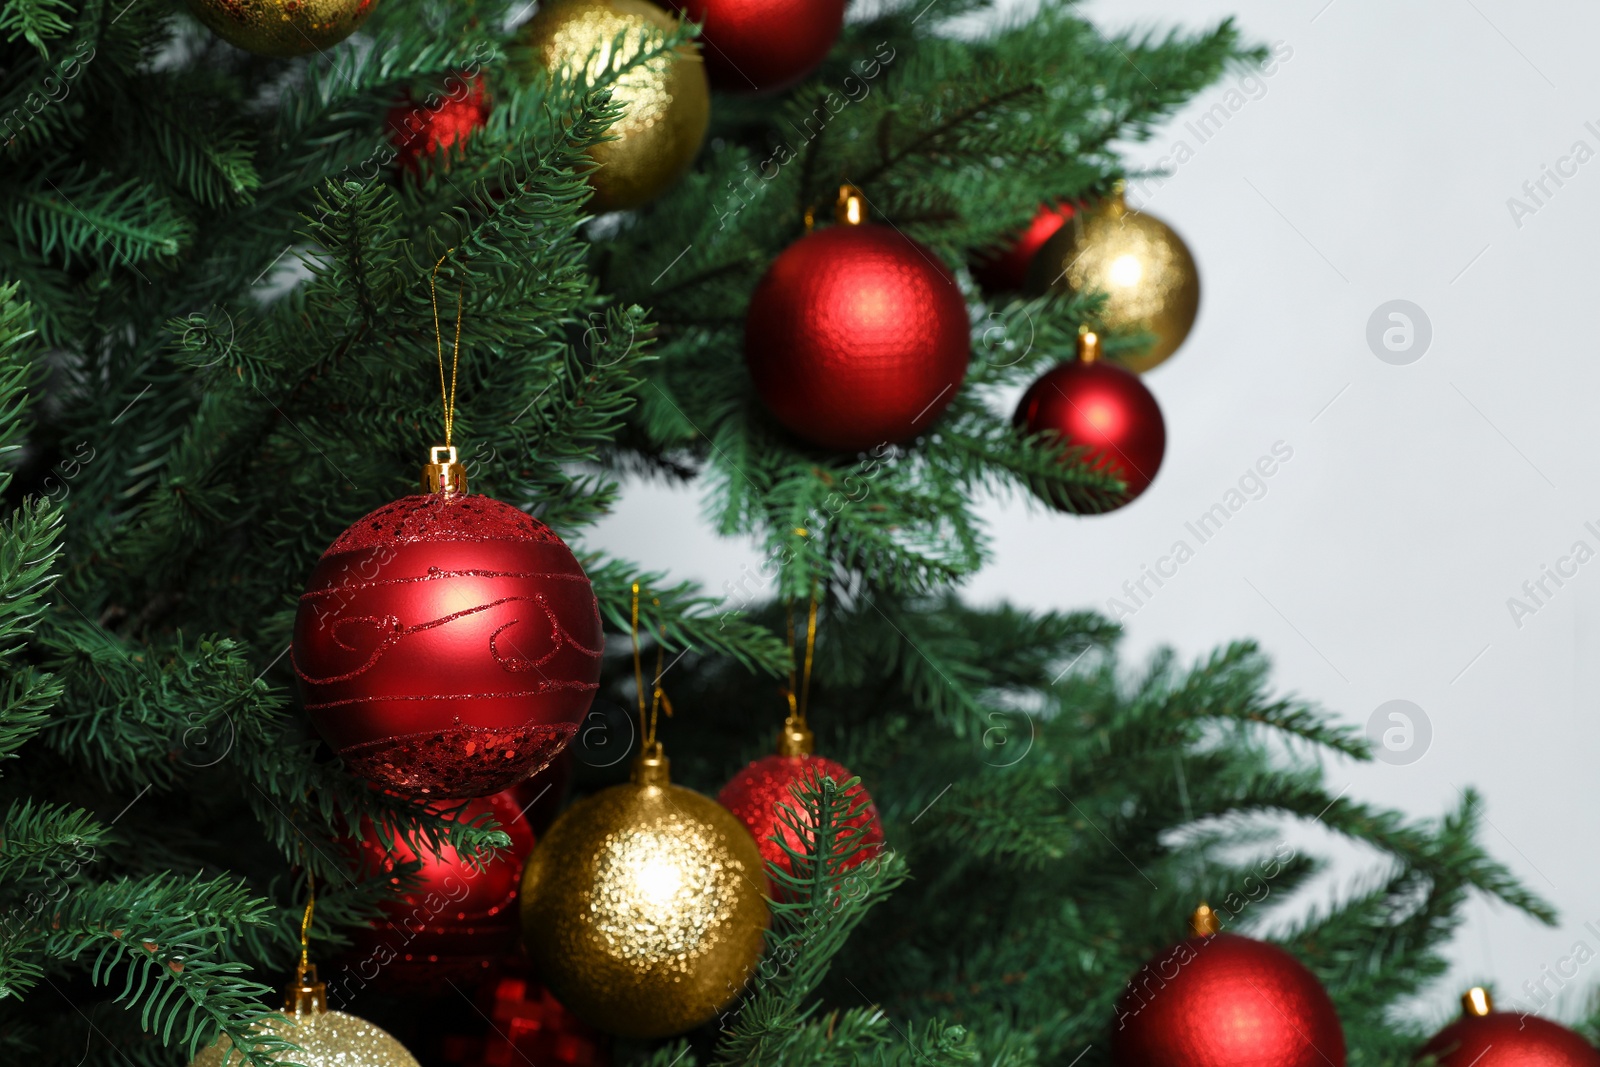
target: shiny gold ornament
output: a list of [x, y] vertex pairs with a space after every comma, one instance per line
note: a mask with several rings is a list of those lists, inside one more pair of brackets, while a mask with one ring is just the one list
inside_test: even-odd
[[230, 44], [258, 55], [277, 58], [287, 58], [321, 51], [339, 43], [359, 28], [374, 8], [377, 0], [189, 0], [190, 9], [202, 23]]
[[[418, 1061], [393, 1037], [381, 1029], [353, 1015], [327, 1009], [325, 985], [316, 979], [315, 967], [306, 967], [303, 973], [289, 989], [284, 1010], [287, 1021], [266, 1023], [262, 1029], [297, 1044], [302, 1051], [279, 1053], [276, 1062], [293, 1063], [311, 1067], [419, 1067]], [[215, 1044], [201, 1051], [190, 1067], [238, 1067], [246, 1062], [243, 1054], [233, 1048], [225, 1035]]]
[[[627, 110], [608, 130], [613, 139], [591, 148], [590, 156], [600, 167], [589, 175], [597, 211], [632, 209], [658, 197], [687, 171], [703, 142], [709, 123], [710, 95], [703, 62], [695, 45], [690, 44], [633, 69], [612, 83], [613, 99]], [[624, 64], [677, 28], [677, 19], [645, 0], [549, 0], [521, 30], [521, 39], [547, 68], [596, 81], [615, 65]]]
[[525, 870], [521, 892], [523, 935], [535, 967], [556, 997], [572, 1012], [596, 1027], [629, 1038], [657, 1038], [684, 1031], [712, 1019], [739, 995], [749, 973], [761, 957], [767, 916], [765, 876], [756, 843], [735, 816], [709, 798], [668, 781], [668, 762], [658, 745], [649, 744], [633, 766], [632, 781], [581, 800], [562, 815], [537, 845]]
[[1178, 349], [1192, 328], [1200, 302], [1200, 282], [1196, 266], [1186, 245], [1169, 226], [1148, 213], [1128, 210], [1120, 188], [1090, 211], [1079, 211], [1039, 250], [1030, 267], [1029, 284], [1035, 292], [1102, 293], [1107, 296], [1100, 319], [1111, 330], [1148, 332], [1155, 335], [1155, 342], [1141, 354], [1117, 357], [1119, 363], [1140, 374], [1162, 363]]

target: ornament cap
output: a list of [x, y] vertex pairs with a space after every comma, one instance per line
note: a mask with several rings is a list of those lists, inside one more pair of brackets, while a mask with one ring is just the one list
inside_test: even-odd
[[1085, 327], [1080, 329], [1077, 344], [1077, 358], [1080, 363], [1088, 364], [1096, 362], [1101, 358], [1101, 340], [1099, 334]]
[[1108, 217], [1115, 218], [1122, 216], [1127, 212], [1126, 195], [1126, 182], [1122, 179], [1118, 179], [1113, 183], [1112, 187], [1103, 204], [1103, 211]]
[[800, 757], [812, 755], [815, 749], [814, 734], [801, 719], [794, 715], [789, 715], [785, 720], [779, 735], [777, 749], [778, 755], [788, 757]]
[[286, 990], [284, 1008], [285, 1012], [295, 1016], [318, 1015], [328, 1010], [325, 984], [318, 979], [315, 965], [306, 964], [298, 969], [295, 979]]
[[651, 742], [644, 747], [632, 765], [631, 772], [631, 780], [634, 784], [642, 786], [664, 787], [670, 784], [670, 761], [665, 755], [662, 745], [658, 742]]
[[1212, 936], [1221, 932], [1221, 924], [1218, 915], [1207, 903], [1202, 902], [1197, 908], [1190, 918], [1190, 926], [1194, 936]]
[[857, 226], [865, 223], [868, 219], [866, 200], [860, 189], [850, 184], [841, 184], [835, 207], [835, 222], [841, 225]]
[[468, 492], [465, 466], [459, 462], [457, 450], [454, 446], [432, 446], [429, 461], [422, 469], [421, 487], [425, 493], [442, 493], [446, 495], [463, 495]]
[[1464, 1016], [1484, 1017], [1492, 1013], [1494, 1009], [1492, 997], [1486, 988], [1479, 986], [1474, 986], [1464, 993], [1461, 998]]

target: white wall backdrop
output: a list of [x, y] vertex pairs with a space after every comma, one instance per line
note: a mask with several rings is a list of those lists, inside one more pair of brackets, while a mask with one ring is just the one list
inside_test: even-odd
[[[1200, 261], [1204, 290], [1199, 323], [1183, 351], [1146, 378], [1166, 412], [1168, 456], [1154, 487], [1124, 511], [1088, 520], [1060, 517], [1019, 501], [989, 503], [997, 560], [966, 592], [1041, 608], [1101, 607], [1182, 537], [1198, 551], [1126, 621], [1130, 657], [1169, 644], [1191, 658], [1232, 637], [1255, 636], [1275, 659], [1279, 683], [1363, 725], [1389, 700], [1408, 700], [1421, 710], [1414, 747], [1391, 763], [1332, 766], [1335, 788], [1421, 816], [1445, 811], [1470, 784], [1487, 795], [1488, 845], [1563, 914], [1554, 931], [1478, 901], [1454, 944], [1455, 970], [1418, 1009], [1441, 1020], [1468, 979], [1494, 978], [1505, 1006], [1536, 1008], [1523, 983], [1565, 988], [1555, 1014], [1574, 1014], [1600, 967], [1552, 980], [1579, 940], [1600, 951], [1600, 891], [1600, 810], [1595, 607], [1599, 600], [1600, 522], [1600, 377], [1594, 236], [1600, 229], [1600, 70], [1589, 51], [1600, 35], [1600, 7], [1547, 0], [1124, 0], [1084, 6], [1105, 28], [1201, 26], [1233, 13], [1249, 38], [1280, 47], [1272, 77], [1217, 86], [1129, 158], [1153, 166], [1182, 140], [1194, 153], [1167, 181], [1136, 187], [1132, 199], [1178, 228]], [[717, 540], [701, 524], [698, 495], [638, 484], [592, 539], [611, 550], [718, 590], [758, 558], [748, 545]], [[1185, 529], [1279, 441], [1293, 452], [1259, 493], [1202, 546]], [[1396, 299], [1415, 304], [1413, 347], [1381, 360], [1368, 340], [1369, 319]], [[1339, 849], [1332, 886], [1348, 884], [1371, 858]], [[1220, 103], [1210, 134], [1203, 140], [1187, 125]], [[1558, 587], [1543, 568], [1565, 570]]]

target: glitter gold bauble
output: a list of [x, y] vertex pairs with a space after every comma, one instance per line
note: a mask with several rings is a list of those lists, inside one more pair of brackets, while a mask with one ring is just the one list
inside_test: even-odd
[[358, 29], [374, 8], [376, 0], [189, 0], [190, 9], [204, 25], [232, 45], [260, 56], [286, 58], [318, 52], [336, 45]]
[[1188, 247], [1169, 226], [1148, 213], [1127, 209], [1120, 189], [1089, 211], [1076, 213], [1040, 250], [1031, 263], [1029, 285], [1036, 292], [1105, 294], [1106, 300], [1099, 318], [1109, 330], [1154, 333], [1155, 342], [1142, 353], [1118, 357], [1118, 363], [1140, 374], [1162, 363], [1176, 351], [1189, 334], [1199, 309], [1200, 278]]
[[[598, 167], [588, 178], [595, 191], [593, 206], [602, 211], [635, 208], [658, 197], [688, 169], [704, 140], [709, 121], [710, 94], [703, 62], [696, 47], [692, 43], [629, 71], [611, 84], [613, 102], [625, 106], [625, 113], [608, 129], [612, 139], [591, 148], [590, 155]], [[521, 30], [521, 40], [547, 68], [598, 82], [604, 73], [645, 51], [677, 27], [677, 19], [645, 0], [551, 0]]]
[[[275, 1054], [272, 1062], [292, 1063], [310, 1067], [419, 1067], [418, 1061], [394, 1038], [385, 1031], [355, 1016], [327, 1009], [325, 985], [316, 979], [315, 967], [311, 967], [290, 987], [284, 1011], [285, 1020], [265, 1023], [262, 1029], [299, 1046], [301, 1051]], [[191, 1067], [241, 1067], [246, 1061], [242, 1053], [232, 1048], [231, 1041], [224, 1035], [218, 1042], [200, 1052], [191, 1063]]]
[[735, 816], [709, 798], [668, 781], [668, 762], [656, 745], [635, 761], [631, 783], [612, 787], [575, 804], [557, 820], [531, 855], [522, 882], [523, 935], [537, 973], [568, 1010], [597, 1028], [630, 1038], [656, 1038], [682, 1032], [709, 1020], [736, 999], [762, 953], [767, 914], [764, 873], [756, 843]]

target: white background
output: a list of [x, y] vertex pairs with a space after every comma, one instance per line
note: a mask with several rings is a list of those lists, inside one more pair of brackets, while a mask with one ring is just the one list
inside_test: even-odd
[[[1600, 231], [1600, 157], [1588, 162], [1517, 226], [1506, 204], [1520, 189], [1582, 141], [1600, 154], [1600, 127], [1599, 8], [1550, 0], [1122, 0], [1083, 7], [1104, 28], [1202, 26], [1233, 13], [1249, 39], [1292, 47], [1292, 54], [1204, 145], [1183, 124], [1222, 100], [1231, 76], [1128, 158], [1152, 165], [1182, 138], [1196, 153], [1161, 186], [1149, 185], [1141, 203], [1185, 235], [1205, 282], [1199, 322], [1183, 350], [1145, 379], [1166, 412], [1169, 448], [1158, 480], [1136, 504], [1105, 518], [1067, 519], [1018, 500], [987, 502], [997, 560], [966, 589], [969, 598], [1047, 608], [1099, 607], [1166, 551], [1249, 467], [1281, 439], [1294, 458], [1128, 621], [1125, 654], [1135, 661], [1163, 643], [1192, 658], [1233, 637], [1257, 637], [1275, 661], [1277, 682], [1360, 726], [1388, 699], [1413, 700], [1431, 720], [1432, 745], [1410, 766], [1331, 764], [1332, 788], [1420, 816], [1443, 813], [1473, 784], [1487, 796], [1485, 843], [1563, 915], [1555, 931], [1477, 900], [1452, 948], [1455, 969], [1416, 1010], [1431, 1020], [1447, 1018], [1467, 980], [1494, 979], [1503, 1007], [1535, 1007], [1520, 991], [1583, 942], [1600, 951], [1584, 922], [1600, 922], [1600, 805], [1596, 805], [1596, 667], [1591, 665], [1600, 558], [1590, 562], [1517, 627], [1506, 601], [1581, 538], [1599, 551], [1600, 493], [1592, 468], [1600, 438], [1594, 234]], [[758, 558], [748, 544], [718, 540], [701, 523], [699, 493], [639, 484], [589, 543], [718, 590]], [[1432, 346], [1412, 365], [1384, 364], [1367, 347], [1367, 320], [1381, 303], [1412, 300], [1432, 321]], [[1574, 1017], [1600, 970], [1589, 966], [1570, 981], [1555, 1015]], [[1370, 856], [1338, 849], [1334, 889], [1370, 869]]]

